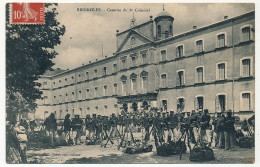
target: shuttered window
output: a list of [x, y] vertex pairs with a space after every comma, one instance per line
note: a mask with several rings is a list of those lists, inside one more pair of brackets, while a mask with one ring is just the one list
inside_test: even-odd
[[250, 27], [246, 27], [242, 29], [242, 42], [249, 41], [251, 39], [250, 34]]
[[162, 61], [166, 61], [167, 59], [166, 54], [166, 50], [165, 50], [161, 51], [161, 53]]
[[196, 82], [198, 83], [202, 83], [203, 81], [204, 74], [203, 73], [203, 67], [198, 67], [196, 70]]
[[225, 46], [225, 34], [221, 34], [217, 36], [217, 47], [220, 48]]
[[196, 41], [196, 53], [199, 53], [203, 51], [203, 40], [200, 40]]
[[184, 56], [183, 49], [183, 45], [181, 45], [177, 47], [176, 50], [176, 57], [178, 58], [179, 57], [183, 57]]
[[251, 75], [250, 73], [251, 69], [250, 70], [251, 66], [250, 59], [245, 59], [243, 60], [242, 61], [242, 75], [243, 77], [247, 77]]
[[217, 74], [217, 78], [218, 80], [222, 80], [226, 79], [226, 75], [225, 77], [226, 73], [225, 63], [222, 63], [217, 65], [217, 71], [218, 69]]
[[178, 99], [177, 100], [177, 112], [183, 112], [185, 107], [185, 102], [184, 98], [180, 98]]
[[179, 71], [177, 74], [178, 78], [177, 76], [177, 86], [185, 85], [184, 84], [184, 71]]
[[251, 110], [251, 100], [250, 93], [243, 93], [242, 96], [242, 107], [241, 105], [242, 110], [246, 111], [247, 110]]
[[167, 87], [167, 78], [166, 74], [162, 74], [161, 77], [161, 87], [163, 88]]

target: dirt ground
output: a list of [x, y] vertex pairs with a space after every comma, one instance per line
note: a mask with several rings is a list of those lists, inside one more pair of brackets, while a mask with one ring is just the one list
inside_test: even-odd
[[[27, 155], [29, 163], [40, 163], [55, 164], [59, 163], [84, 164], [102, 164], [106, 163], [111, 164], [116, 163], [120, 164], [121, 163], [125, 164], [134, 163], [156, 163], [175, 164], [179, 164], [183, 163], [185, 164], [196, 163], [189, 161], [189, 151], [183, 155], [181, 160], [179, 159], [179, 155], [174, 155], [166, 157], [156, 156], [156, 148], [154, 147], [152, 152], [139, 154], [126, 154], [122, 152], [122, 149], [118, 150], [116, 145], [109, 144], [105, 149], [99, 145], [83, 145], [69, 146], [65, 146], [59, 147], [52, 149], [32, 150], [28, 150]], [[214, 163], [218, 164], [225, 163], [233, 164], [242, 163], [254, 163], [255, 156], [255, 152], [254, 148], [250, 149], [240, 148], [237, 147], [235, 151], [226, 151], [218, 149], [213, 149], [215, 156], [216, 160], [212, 161], [198, 163]]]

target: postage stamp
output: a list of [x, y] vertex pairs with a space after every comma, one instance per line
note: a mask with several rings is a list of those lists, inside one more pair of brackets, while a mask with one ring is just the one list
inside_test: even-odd
[[12, 3], [10, 12], [10, 16], [11, 24], [44, 24], [45, 22], [44, 3]]

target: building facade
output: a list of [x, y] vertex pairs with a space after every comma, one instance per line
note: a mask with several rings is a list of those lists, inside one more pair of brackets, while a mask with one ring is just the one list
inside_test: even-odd
[[152, 107], [156, 107], [162, 110], [180, 112], [186, 112], [194, 109], [199, 110], [207, 108], [211, 114], [229, 109], [233, 110], [235, 114], [240, 115], [242, 118], [254, 114], [255, 108], [255, 36], [255, 11], [251, 12], [232, 18], [226, 18], [219, 22], [198, 28], [194, 26], [192, 30], [187, 32], [175, 35], [173, 26], [174, 18], [167, 11], [162, 11], [154, 20], [151, 15], [150, 20], [142, 24], [133, 26], [129, 29], [121, 32], [117, 31], [117, 50], [113, 55], [70, 70], [63, 71], [53, 75], [43, 75], [39, 81], [42, 85], [40, 89], [43, 91], [43, 98], [37, 102], [38, 106], [34, 117], [43, 119], [52, 112], [56, 113], [56, 117], [62, 119], [68, 112], [73, 116], [78, 113], [83, 118], [88, 114], [94, 113], [104, 115], [109, 115], [112, 113], [119, 113], [122, 109], [130, 112], [134, 110], [148, 110]]

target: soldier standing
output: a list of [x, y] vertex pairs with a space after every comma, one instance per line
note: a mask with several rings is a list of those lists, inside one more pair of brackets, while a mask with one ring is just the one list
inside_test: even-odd
[[161, 117], [161, 113], [159, 112], [157, 112], [157, 115], [154, 119], [153, 126], [154, 124], [154, 137], [157, 142], [158, 140], [157, 141], [157, 136], [158, 136], [160, 144], [161, 143], [163, 142], [163, 133], [162, 129], [163, 119]]
[[200, 129], [201, 127], [200, 136], [201, 141], [202, 139], [201, 144], [203, 145], [210, 142], [209, 138], [209, 134], [207, 134], [207, 131], [209, 127], [209, 123], [211, 118], [209, 114], [208, 116], [208, 109], [204, 109], [204, 112], [202, 116], [201, 115]]
[[79, 141], [80, 143], [81, 141], [81, 136], [83, 124], [83, 120], [78, 116], [80, 115], [75, 115], [75, 117], [72, 121], [72, 125], [73, 137], [73, 141], [74, 145], [77, 145]]
[[175, 141], [177, 140], [176, 136], [177, 138], [177, 129], [179, 121], [177, 116], [178, 115], [174, 114], [174, 111], [170, 111], [170, 114], [168, 118], [168, 125], [170, 138], [169, 141]]
[[86, 139], [90, 139], [91, 130], [92, 132], [93, 130], [91, 124], [91, 119], [89, 114], [87, 114], [85, 120], [86, 134]]
[[70, 114], [67, 114], [65, 117], [63, 126], [64, 128], [65, 136], [65, 140], [67, 144], [68, 144], [68, 143], [71, 138], [70, 131], [71, 133], [71, 125]]
[[166, 115], [166, 112], [163, 112], [162, 123], [161, 127], [162, 131], [163, 135], [162, 133], [163, 137], [163, 140], [166, 144], [168, 140], [168, 119]]
[[190, 118], [190, 122], [189, 131], [191, 139], [191, 142], [195, 144], [198, 139], [198, 134], [197, 130], [198, 126], [198, 117], [195, 111], [196, 110], [192, 110], [191, 116]]
[[224, 118], [225, 118], [224, 114], [223, 114], [220, 112], [217, 113], [217, 118], [214, 120], [212, 124], [214, 125], [214, 130], [215, 134], [216, 134], [214, 139], [215, 141], [215, 148], [218, 144], [220, 148], [224, 148], [225, 144], [224, 146]]
[[96, 131], [97, 121], [96, 114], [92, 114], [92, 117], [90, 121], [91, 132], [90, 136], [91, 140], [92, 138], [93, 140], [96, 135]]
[[235, 117], [232, 116], [232, 112], [233, 111], [229, 110], [227, 111], [227, 115], [224, 120], [224, 128], [225, 144], [225, 150], [229, 150], [231, 148], [233, 152], [235, 149], [235, 138], [234, 133], [235, 135], [235, 129], [234, 125], [235, 121]]

